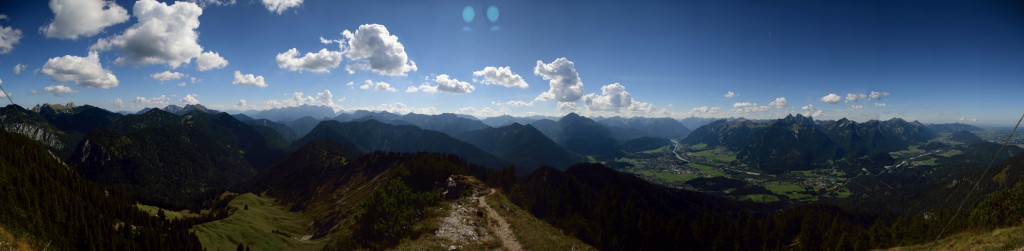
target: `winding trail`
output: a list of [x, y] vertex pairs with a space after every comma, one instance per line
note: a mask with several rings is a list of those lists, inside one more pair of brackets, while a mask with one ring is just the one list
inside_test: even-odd
[[520, 243], [516, 239], [508, 223], [492, 208], [486, 203], [486, 197], [496, 193], [495, 189], [491, 188], [489, 194], [479, 197], [479, 205], [487, 211], [487, 216], [497, 223], [497, 225], [492, 227], [496, 234], [504, 246], [505, 250], [512, 251], [522, 251], [523, 249]]

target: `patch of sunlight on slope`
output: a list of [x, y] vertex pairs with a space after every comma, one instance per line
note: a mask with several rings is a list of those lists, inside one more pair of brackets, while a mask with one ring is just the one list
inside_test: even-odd
[[1020, 250], [1024, 249], [1024, 226], [1018, 226], [1007, 228], [997, 229], [989, 232], [975, 231], [967, 231], [956, 234], [932, 243], [903, 247], [892, 248], [886, 250], [895, 251], [934, 250]]
[[[38, 241], [34, 241], [31, 237], [27, 236], [23, 236], [19, 237], [8, 231], [2, 226], [0, 226], [0, 250], [42, 250], [37, 246], [39, 246]], [[48, 246], [42, 246], [45, 248]]]
[[[207, 250], [234, 250], [239, 243], [250, 246], [254, 250], [319, 250], [324, 247], [325, 241], [312, 241], [307, 238], [316, 231], [310, 226], [312, 219], [298, 212], [291, 212], [284, 206], [276, 203], [272, 198], [247, 193], [237, 196], [228, 204], [231, 211], [229, 218], [197, 225], [192, 228], [198, 236], [203, 248]], [[244, 210], [247, 205], [249, 210]]]
[[[186, 209], [184, 210], [178, 211], [164, 210], [165, 216], [169, 219], [176, 219], [191, 218], [198, 217], [204, 215], [209, 212], [203, 212], [203, 215], [191, 212]], [[137, 203], [136, 208], [149, 214], [150, 215], [157, 216], [159, 211], [163, 209], [155, 206], [146, 205]]]
[[[476, 192], [467, 194], [456, 200], [442, 202], [440, 206], [429, 209], [426, 218], [415, 224], [412, 228], [423, 230], [423, 234], [404, 240], [390, 250], [400, 251], [441, 250], [449, 250], [452, 246], [459, 250], [506, 250], [502, 238], [498, 232], [511, 232], [517, 245], [513, 245], [524, 250], [581, 250], [597, 250], [579, 240], [565, 234], [560, 230], [535, 217], [527, 211], [513, 204], [500, 191], [494, 190], [494, 194], [488, 194], [491, 190], [478, 180], [471, 178], [458, 182], [467, 182], [476, 189], [481, 189]], [[462, 212], [467, 212], [459, 220], [447, 222], [457, 222], [465, 224], [463, 230], [468, 229], [475, 231], [480, 231], [480, 239], [473, 240], [453, 241], [435, 234], [447, 216], [451, 216], [452, 212]], [[488, 211], [485, 206], [495, 211], [507, 224], [507, 229], [497, 222]], [[480, 194], [485, 196], [484, 204], [479, 199]], [[454, 211], [455, 207], [463, 209]]]

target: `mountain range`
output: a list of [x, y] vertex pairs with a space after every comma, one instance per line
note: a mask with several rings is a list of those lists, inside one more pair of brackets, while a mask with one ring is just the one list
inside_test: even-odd
[[[494, 127], [470, 117], [453, 114], [427, 115], [360, 111], [318, 118], [306, 116], [279, 122], [243, 114], [231, 115], [196, 105], [150, 109], [140, 114], [122, 115], [91, 106], [43, 105], [28, 110], [14, 105], [0, 109], [0, 168], [0, 210], [0, 242], [6, 229], [47, 241], [62, 249], [221, 249], [252, 245], [261, 249], [298, 244], [330, 249], [377, 249], [437, 246], [451, 222], [463, 222], [466, 236], [497, 236], [507, 230], [530, 249], [566, 249], [647, 250], [880, 248], [913, 243], [937, 236], [933, 221], [950, 221], [948, 209], [974, 190], [986, 195], [967, 199], [970, 216], [954, 225], [957, 232], [981, 221], [989, 225], [1014, 226], [1006, 221], [1024, 214], [1013, 210], [1017, 182], [1024, 174], [1011, 166], [1021, 165], [1023, 148], [984, 141], [964, 125], [926, 125], [901, 119], [859, 122], [846, 119], [818, 121], [798, 114], [775, 120], [716, 120], [687, 133], [687, 127], [674, 119], [588, 118], [572, 113], [556, 120], [539, 118], [527, 124], [516, 122]], [[820, 171], [839, 172], [849, 197], [821, 197], [825, 205], [791, 201], [763, 203], [721, 197], [738, 190], [709, 193], [677, 189], [650, 183], [636, 175], [598, 163], [657, 154], [653, 167], [674, 171], [689, 161], [676, 161], [675, 148], [700, 145], [736, 152], [737, 160], [774, 176], [815, 174]], [[711, 187], [740, 179], [700, 176], [686, 182]], [[466, 237], [460, 241], [468, 250], [503, 244]], [[985, 165], [995, 152], [1000, 153], [990, 173]], [[913, 158], [930, 154], [947, 156], [926, 161]], [[501, 218], [510, 226], [489, 225]], [[296, 129], [316, 123], [301, 135]], [[784, 187], [765, 183], [769, 190]], [[68, 209], [56, 213], [47, 208]], [[974, 187], [974, 180], [986, 181]]]
[[425, 130], [415, 126], [387, 124], [371, 119], [366, 121], [341, 122], [330, 120], [321, 122], [305, 136], [293, 142], [292, 148], [297, 148], [310, 142], [326, 139], [362, 152], [384, 151], [395, 152], [434, 152], [455, 154], [475, 163], [494, 168], [504, 167], [511, 164], [492, 155], [470, 144], [458, 140], [446, 134], [435, 131]]
[[487, 128], [463, 133], [458, 138], [496, 156], [512, 163], [516, 163], [519, 168], [517, 170], [519, 174], [525, 174], [531, 172], [538, 167], [545, 166], [563, 169], [584, 160], [582, 156], [568, 151], [547, 137], [531, 125], [522, 125], [517, 122], [509, 125], [497, 128]]
[[919, 122], [909, 122], [897, 118], [884, 121], [874, 120], [860, 123], [846, 119], [831, 121], [815, 121], [811, 118], [799, 114], [768, 122], [761, 122], [746, 120], [732, 121], [720, 120], [698, 128], [681, 142], [688, 144], [706, 144], [711, 147], [724, 147], [737, 153], [739, 159], [759, 169], [771, 172], [781, 172], [789, 170], [806, 170], [812, 168], [816, 163], [843, 158], [855, 158], [867, 156], [874, 153], [885, 153], [905, 148], [912, 144], [924, 142], [936, 136], [935, 132]]
[[86, 136], [67, 160], [70, 166], [74, 167], [84, 176], [102, 183], [125, 187], [157, 196], [171, 198], [187, 198], [234, 185], [253, 176], [259, 168], [274, 164], [284, 156], [284, 152], [274, 147], [271, 142], [283, 142], [283, 138], [272, 130], [265, 130], [261, 132], [225, 113], [209, 114], [200, 110], [194, 110], [182, 116], [156, 109], [143, 114], [126, 116], [109, 127], [95, 130]]

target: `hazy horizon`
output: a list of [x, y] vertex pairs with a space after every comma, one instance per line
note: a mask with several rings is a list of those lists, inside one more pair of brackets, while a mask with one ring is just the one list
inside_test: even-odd
[[[335, 110], [333, 115], [350, 114], [359, 111], [365, 111], [377, 113], [384, 112], [400, 115], [414, 114], [431, 115], [445, 114], [468, 115], [473, 117], [478, 120], [507, 116], [518, 118], [528, 118], [532, 117], [549, 118], [556, 120], [566, 116], [571, 113], [576, 113], [581, 116], [593, 119], [605, 119], [618, 117], [625, 118], [669, 118], [681, 121], [685, 119], [736, 119], [759, 120], [770, 120], [781, 119], [788, 116], [805, 115], [800, 113], [794, 113], [784, 114], [779, 117], [759, 118], [751, 118], [739, 116], [719, 117], [714, 117], [688, 116], [684, 117], [656, 116], [628, 116], [614, 115], [610, 116], [598, 115], [593, 116], [579, 112], [573, 112], [542, 114], [523, 115], [501, 114], [490, 116], [479, 116], [470, 114], [454, 112], [421, 113], [413, 111], [405, 111], [371, 110], [358, 109], [344, 110]], [[926, 124], [947, 124], [958, 123], [986, 127], [1012, 127], [1014, 124], [987, 124], [968, 121], [936, 122], [921, 121], [913, 118], [896, 117], [886, 118], [867, 118], [869, 119], [844, 117], [824, 119], [806, 115], [816, 121], [833, 121], [843, 119], [848, 119], [860, 123], [875, 120], [881, 121], [898, 118], [907, 121], [916, 121]], [[234, 115], [239, 114], [250, 115], [264, 111], [275, 109], [284, 109], [305, 106], [328, 108], [328, 106], [312, 105], [308, 105], [304, 104], [299, 106], [285, 107], [277, 107], [258, 110], [253, 109], [249, 110], [219, 109], [215, 109], [201, 104], [197, 104], [219, 112], [223, 112]], [[184, 107], [192, 104], [172, 104], [162, 107], [146, 107], [135, 110], [114, 110], [90, 104], [80, 104], [74, 103], [75, 106], [89, 105], [113, 112], [125, 114], [134, 114], [149, 109], [159, 109], [163, 110], [169, 106], [173, 105]], [[37, 106], [41, 106], [46, 104], [55, 105], [68, 105], [74, 102], [62, 104], [52, 104], [48, 103], [38, 104], [31, 106], [21, 106], [25, 109], [32, 109]]]

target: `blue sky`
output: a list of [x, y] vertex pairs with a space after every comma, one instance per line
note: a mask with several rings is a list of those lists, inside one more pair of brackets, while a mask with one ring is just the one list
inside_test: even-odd
[[[1024, 104], [1024, 6], [1018, 1], [683, 1], [543, 1], [479, 0], [405, 1], [250, 0], [182, 2], [116, 1], [116, 7], [99, 0], [49, 1], [12, 0], [0, 3], [0, 33], [0, 80], [18, 104], [29, 107], [39, 103], [87, 103], [113, 110], [135, 110], [143, 107], [196, 102], [222, 110], [262, 109], [301, 104], [329, 105], [338, 110], [373, 109], [423, 113], [456, 112], [480, 116], [541, 114], [560, 115], [571, 110], [591, 116], [726, 117], [772, 118], [800, 112], [821, 119], [848, 117], [860, 120], [900, 117], [927, 122], [968, 122], [980, 124], [1008, 124], [1014, 122]], [[206, 52], [228, 62], [200, 67], [198, 60]], [[498, 10], [497, 20], [491, 22], [486, 13], [491, 6]], [[151, 75], [167, 71], [172, 79], [161, 81]], [[476, 14], [468, 23], [463, 15], [468, 6]], [[154, 12], [136, 13], [144, 5]], [[72, 6], [55, 12], [50, 6]], [[352, 40], [371, 42], [352, 46]], [[824, 97], [836, 93], [838, 101]], [[92, 50], [97, 62], [88, 61]], [[374, 84], [361, 89], [368, 79]], [[18, 64], [26, 66], [15, 75]]]

